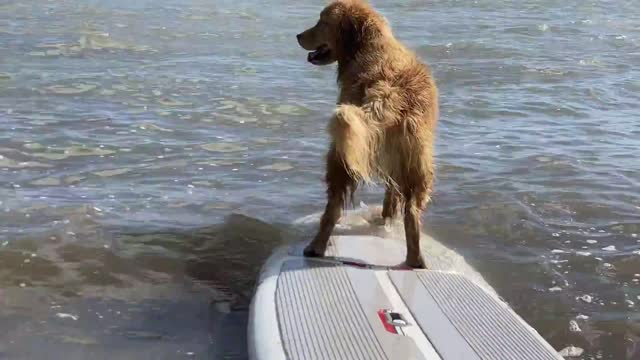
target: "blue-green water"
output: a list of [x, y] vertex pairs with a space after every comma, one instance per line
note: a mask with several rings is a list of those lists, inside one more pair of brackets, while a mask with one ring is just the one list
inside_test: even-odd
[[[273, 1], [28, 1], [0, 1], [0, 358], [219, 358], [245, 358], [244, 333], [246, 310], [256, 272], [275, 245], [308, 237], [310, 230], [291, 225], [293, 220], [324, 208], [323, 155], [327, 148], [326, 123], [336, 99], [335, 70], [310, 66], [294, 35], [315, 22], [323, 2], [279, 0]], [[583, 359], [634, 359], [640, 357], [640, 121], [640, 26], [636, 1], [422, 1], [373, 0], [393, 25], [395, 33], [432, 66], [441, 92], [441, 119], [437, 146], [438, 180], [434, 202], [424, 220], [426, 231], [461, 253], [481, 271], [498, 292], [558, 350], [572, 345], [585, 349]], [[382, 189], [369, 189], [359, 194], [357, 202], [380, 203]]]

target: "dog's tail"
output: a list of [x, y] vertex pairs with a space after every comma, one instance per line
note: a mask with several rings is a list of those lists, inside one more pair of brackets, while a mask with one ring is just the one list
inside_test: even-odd
[[344, 163], [346, 169], [355, 180], [367, 183], [371, 183], [376, 175], [374, 158], [378, 144], [379, 131], [374, 123], [368, 120], [365, 111], [360, 107], [348, 104], [338, 106], [334, 115], [329, 124], [329, 132], [335, 144], [336, 151], [339, 157]]

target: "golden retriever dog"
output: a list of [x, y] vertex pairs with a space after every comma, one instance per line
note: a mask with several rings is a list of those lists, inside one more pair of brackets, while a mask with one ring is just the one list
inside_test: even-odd
[[420, 251], [420, 215], [430, 200], [434, 179], [434, 139], [438, 115], [438, 91], [429, 68], [395, 38], [386, 20], [364, 0], [337, 0], [324, 8], [316, 25], [296, 36], [300, 46], [309, 52], [308, 61], [315, 65], [325, 65], [337, 62], [337, 78], [340, 90], [338, 104], [329, 124], [331, 143], [327, 156], [326, 175], [328, 202], [322, 217], [318, 233], [304, 251], [305, 256], [316, 257], [324, 255], [329, 239], [347, 199], [351, 199], [358, 185], [379, 179], [387, 186], [381, 214], [386, 223], [395, 216], [400, 204], [403, 210], [407, 249], [406, 265], [416, 268], [424, 268], [425, 264]]

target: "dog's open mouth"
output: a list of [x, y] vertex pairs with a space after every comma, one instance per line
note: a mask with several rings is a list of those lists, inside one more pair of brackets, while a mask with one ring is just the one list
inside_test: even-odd
[[321, 65], [329, 63], [331, 60], [331, 51], [327, 45], [322, 45], [314, 51], [308, 54], [308, 62], [309, 62], [315, 65]]

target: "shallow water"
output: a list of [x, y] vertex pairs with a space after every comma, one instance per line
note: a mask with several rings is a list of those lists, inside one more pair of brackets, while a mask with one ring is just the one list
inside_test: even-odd
[[[311, 67], [295, 42], [295, 34], [314, 23], [320, 6], [309, 1], [174, 1], [26, 0], [0, 3], [0, 358], [246, 358], [245, 338], [246, 312], [257, 270], [271, 250], [279, 244], [307, 239], [310, 229], [293, 225], [295, 219], [323, 209], [323, 154], [327, 146], [325, 126], [336, 97], [334, 69]], [[635, 1], [449, 1], [434, 2], [379, 0], [373, 2], [389, 19], [398, 35], [432, 65], [441, 92], [441, 118], [437, 148], [438, 182], [433, 204], [425, 218], [425, 230], [460, 253], [482, 273], [498, 292], [558, 350], [571, 345], [584, 349], [583, 359], [635, 359], [640, 357], [640, 141], [640, 71], [640, 12]], [[381, 188], [359, 192], [357, 202], [380, 203]]]

